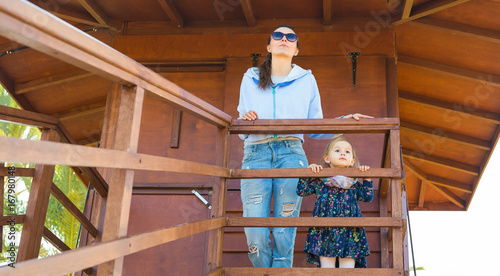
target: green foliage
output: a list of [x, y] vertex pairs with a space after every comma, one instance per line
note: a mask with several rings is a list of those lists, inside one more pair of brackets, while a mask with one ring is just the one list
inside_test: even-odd
[[[72, 249], [76, 248], [80, 226], [80, 224], [62, 205], [60, 202], [51, 196], [49, 203], [45, 226], [49, 229]], [[76, 175], [71, 168], [64, 166], [56, 166], [53, 181], [80, 210], [83, 211], [87, 190]], [[25, 214], [32, 181], [31, 177], [15, 177], [15, 192], [14, 196], [16, 204], [8, 206], [7, 194], [4, 195], [4, 215], [10, 215]], [[4, 122], [0, 121], [0, 136], [16, 137], [21, 139], [40, 140], [41, 132], [38, 128], [25, 125]], [[0, 254], [0, 263], [9, 262], [7, 252], [10, 248], [9, 243], [13, 241], [8, 239], [8, 235], [10, 226], [4, 226], [2, 244], [2, 248], [4, 253]], [[0, 84], [0, 104], [15, 108], [20, 108], [17, 104], [4, 88]], [[57, 254], [59, 251], [46, 241], [42, 241], [39, 257], [44, 257]], [[22, 225], [16, 224], [15, 229], [16, 235], [15, 242], [18, 244], [20, 240]], [[9, 163], [8, 166], [13, 165], [17, 168], [34, 168], [34, 164]], [[4, 190], [7, 191], [8, 178], [4, 178]], [[17, 255], [17, 246], [15, 250]]]

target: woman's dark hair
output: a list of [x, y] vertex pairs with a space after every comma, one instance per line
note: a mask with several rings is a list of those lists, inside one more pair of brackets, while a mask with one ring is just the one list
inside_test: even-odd
[[[259, 82], [258, 87], [262, 89], [266, 89], [272, 82], [271, 76], [271, 72], [272, 54], [268, 53], [265, 59], [259, 67]], [[294, 28], [292, 26], [288, 25], [279, 25], [279, 26], [275, 28], [275, 30], [279, 28], [284, 27], [288, 28], [295, 32]], [[269, 45], [271, 41], [271, 37], [269, 34], [267, 45]], [[297, 40], [297, 49], [299, 46], [299, 40]]]

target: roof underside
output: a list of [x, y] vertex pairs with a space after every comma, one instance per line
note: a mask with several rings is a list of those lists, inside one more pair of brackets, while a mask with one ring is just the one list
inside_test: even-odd
[[[370, 28], [369, 22], [377, 22], [387, 29], [395, 31], [398, 61], [399, 111], [401, 122], [401, 137], [410, 209], [433, 210], [465, 210], [469, 205], [481, 175], [487, 163], [499, 136], [500, 108], [500, 46], [500, 0], [457, 1], [447, 0], [378, 0], [374, 1], [358, 0], [320, 1], [282, 0], [278, 1], [256, 0], [192, 0], [188, 1], [170, 0], [63, 0], [41, 7], [94, 37], [111, 46], [117, 36], [168, 34], [197, 34], [268, 33], [270, 28], [280, 23], [289, 23], [299, 31], [356, 31], [355, 27]], [[91, 144], [99, 140], [109, 81], [0, 36], [0, 81], [25, 109], [57, 116], [79, 144]], [[60, 97], [49, 97], [56, 88]], [[29, 1], [37, 5], [43, 1]]]

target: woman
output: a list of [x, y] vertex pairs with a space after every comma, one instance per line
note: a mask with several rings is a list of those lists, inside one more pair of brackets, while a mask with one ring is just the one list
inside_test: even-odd
[[[251, 121], [258, 119], [319, 119], [323, 118], [319, 93], [316, 81], [310, 70], [305, 70], [291, 62], [293, 57], [299, 54], [299, 39], [292, 27], [287, 25], [281, 25], [269, 36], [267, 48], [268, 55], [262, 64], [257, 68], [250, 68], [244, 75], [240, 90], [240, 99], [238, 109], [240, 119]], [[294, 168], [308, 168], [308, 162], [302, 146], [303, 134], [253, 134], [240, 136], [245, 142], [244, 155], [242, 169]], [[295, 193], [298, 178], [288, 178], [284, 179], [241, 179], [241, 197], [243, 204], [243, 217], [270, 217], [271, 198], [274, 192], [274, 217], [298, 217], [302, 198]], [[249, 249], [249, 257], [255, 267], [292, 267], [296, 228], [273, 228], [273, 244], [271, 248], [270, 229], [265, 228], [245, 228], [245, 232]], [[352, 118], [357, 120], [372, 117], [359, 114], [352, 114], [341, 118]], [[315, 134], [310, 136], [314, 138], [329, 138], [333, 135]]]

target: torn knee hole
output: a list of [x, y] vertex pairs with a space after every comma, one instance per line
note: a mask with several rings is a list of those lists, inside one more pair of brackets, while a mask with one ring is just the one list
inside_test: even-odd
[[249, 249], [250, 253], [254, 253], [258, 251], [258, 248], [252, 244], [250, 244]]
[[260, 195], [250, 195], [246, 197], [246, 203], [253, 204], [261, 204], [263, 199], [261, 198], [264, 196]]
[[283, 210], [282, 215], [284, 216], [288, 216], [292, 215], [293, 212], [295, 207], [295, 203], [284, 203], [283, 206]]

